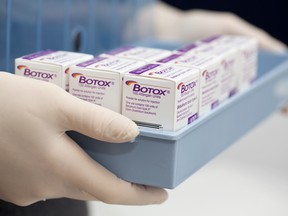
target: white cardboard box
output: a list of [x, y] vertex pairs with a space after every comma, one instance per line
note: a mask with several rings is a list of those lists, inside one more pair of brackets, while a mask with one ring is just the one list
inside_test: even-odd
[[48, 50], [45, 50], [23, 56], [15, 60], [15, 74], [22, 76], [36, 79], [53, 83], [61, 87], [66, 90], [69, 90], [68, 76], [71, 65], [88, 60], [93, 58], [93, 56], [89, 54], [78, 53], [74, 52], [60, 51]]
[[122, 114], [137, 122], [138, 124], [153, 127], [159, 127], [169, 131], [175, 131], [189, 124], [198, 118], [198, 106], [199, 72], [200, 70], [182, 66], [154, 64], [149, 64], [125, 74], [124, 73], [123, 93]]
[[220, 101], [220, 86], [221, 82], [220, 80], [221, 70], [223, 70], [221, 66], [221, 59], [215, 56], [203, 54], [195, 53], [183, 54], [185, 55], [175, 53], [168, 57], [157, 61], [160, 63], [168, 64], [179, 65], [196, 69], [200, 70], [199, 83], [200, 81], [199, 92], [199, 116], [209, 113], [213, 109], [219, 105]]
[[71, 71], [69, 78], [70, 85], [69, 88], [69, 92], [73, 95], [81, 99], [88, 101], [92, 103], [97, 104], [110, 109], [119, 113], [121, 113], [122, 93], [122, 78], [123, 74], [146, 64], [145, 62], [128, 59], [119, 58], [111, 57], [102, 57], [98, 56], [90, 60], [71, 66]]

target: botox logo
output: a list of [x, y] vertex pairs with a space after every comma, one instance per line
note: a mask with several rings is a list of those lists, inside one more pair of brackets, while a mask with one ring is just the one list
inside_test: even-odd
[[213, 79], [217, 76], [218, 72], [218, 70], [214, 70], [209, 72], [206, 70], [202, 72], [202, 77], [205, 77], [205, 80], [208, 81], [212, 80]]
[[195, 81], [193, 81], [191, 82], [187, 84], [186, 84], [182, 82], [177, 86], [177, 89], [182, 91], [180, 92], [182, 93], [186, 92], [194, 88], [195, 86], [196, 88], [197, 82]]
[[160, 95], [164, 96], [169, 93], [168, 91], [163, 89], [151, 87], [149, 87], [141, 85], [138, 83], [134, 81], [126, 81], [126, 85], [131, 86], [133, 85], [133, 92], [142, 93], [144, 93], [156, 95]]
[[17, 69], [21, 71], [29, 67], [26, 66], [24, 65], [19, 65], [18, 64]]
[[76, 78], [79, 77], [79, 82], [80, 84], [84, 84], [98, 86], [111, 87], [112, 84], [114, 84], [110, 81], [103, 80], [99, 79], [93, 79], [85, 77], [83, 74], [79, 73], [74, 73], [73, 72], [72, 77]]
[[70, 68], [66, 68], [65, 70], [65, 74], [69, 74]]
[[53, 79], [56, 75], [51, 73], [38, 71], [32, 70], [27, 67], [28, 66], [23, 65], [19, 65], [18, 67], [17, 65], [17, 69], [18, 69], [22, 71], [23, 71], [24, 76], [26, 76], [32, 78], [39, 78], [47, 80], [53, 80]]
[[81, 76], [84, 74], [80, 73], [74, 73], [70, 75], [74, 78], [78, 78], [76, 77]]

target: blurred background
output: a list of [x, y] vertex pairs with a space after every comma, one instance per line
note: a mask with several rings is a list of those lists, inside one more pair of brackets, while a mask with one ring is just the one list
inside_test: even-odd
[[138, 11], [144, 7], [148, 7], [154, 0], [62, 0], [31, 0], [27, 1], [19, 0], [0, 0], [0, 70], [14, 72], [14, 58], [40, 50], [47, 49], [61, 50], [81, 52], [93, 54], [97, 54], [124, 44], [130, 44], [144, 40], [149, 40], [153, 35], [153, 31], [151, 23], [152, 14], [146, 13], [145, 22], [140, 22], [137, 15]]

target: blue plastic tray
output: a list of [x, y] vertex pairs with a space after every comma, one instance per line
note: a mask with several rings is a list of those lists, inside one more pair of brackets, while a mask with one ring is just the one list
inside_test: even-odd
[[69, 132], [69, 135], [94, 159], [121, 178], [132, 182], [161, 187], [173, 189], [242, 136], [258, 124], [288, 99], [288, 56], [277, 56], [266, 53], [260, 53], [259, 58], [258, 78], [249, 89], [239, 93], [227, 101], [222, 104], [212, 112], [196, 121], [192, 124], [176, 132], [170, 132], [146, 128], [141, 128], [141, 132], [134, 142], [121, 144], [109, 144], [92, 139], [75, 132]]
[[[249, 90], [238, 94], [206, 116], [177, 132], [170, 132], [141, 128], [141, 133], [134, 143], [116, 144], [106, 144], [74, 132], [69, 133], [94, 159], [123, 179], [134, 182], [168, 188], [174, 188], [256, 125], [279, 106], [287, 97], [282, 91], [283, 86], [288, 86], [287, 82], [288, 70], [287, 56], [275, 56], [263, 53], [260, 56], [259, 75], [258, 79]], [[20, 0], [8, 0], [0, 2], [0, 70], [14, 71], [14, 59], [25, 54], [48, 48], [58, 50], [64, 50], [79, 51], [94, 54], [120, 46], [126, 43], [136, 42], [140, 45], [162, 48], [174, 49], [181, 46], [152, 41], [141, 41], [137, 19], [133, 19], [143, 4], [153, 3], [155, 0], [139, 0], [135, 1], [127, 0], [109, 0], [105, 1], [97, 0], [66, 0], [62, 1], [54, 0], [47, 1], [41, 0], [24, 1]], [[130, 26], [132, 30], [130, 35], [124, 37], [122, 30], [126, 23], [133, 20]], [[150, 20], [148, 19], [146, 25], [141, 27], [145, 32], [153, 38]]]

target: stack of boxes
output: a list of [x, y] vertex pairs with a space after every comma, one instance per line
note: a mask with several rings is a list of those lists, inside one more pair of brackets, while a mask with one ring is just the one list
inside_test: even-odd
[[49, 50], [43, 51], [16, 59], [15, 74], [31, 77], [55, 83], [68, 91], [73, 95], [84, 100], [100, 105], [123, 114], [140, 125], [155, 128], [162, 128], [169, 131], [177, 131], [204, 115], [209, 114], [214, 108], [234, 95], [250, 86], [257, 76], [257, 65], [258, 45], [256, 39], [242, 36], [223, 35], [198, 41], [173, 51], [143, 47], [122, 47], [94, 57], [90, 55], [60, 51], [56, 52]]

